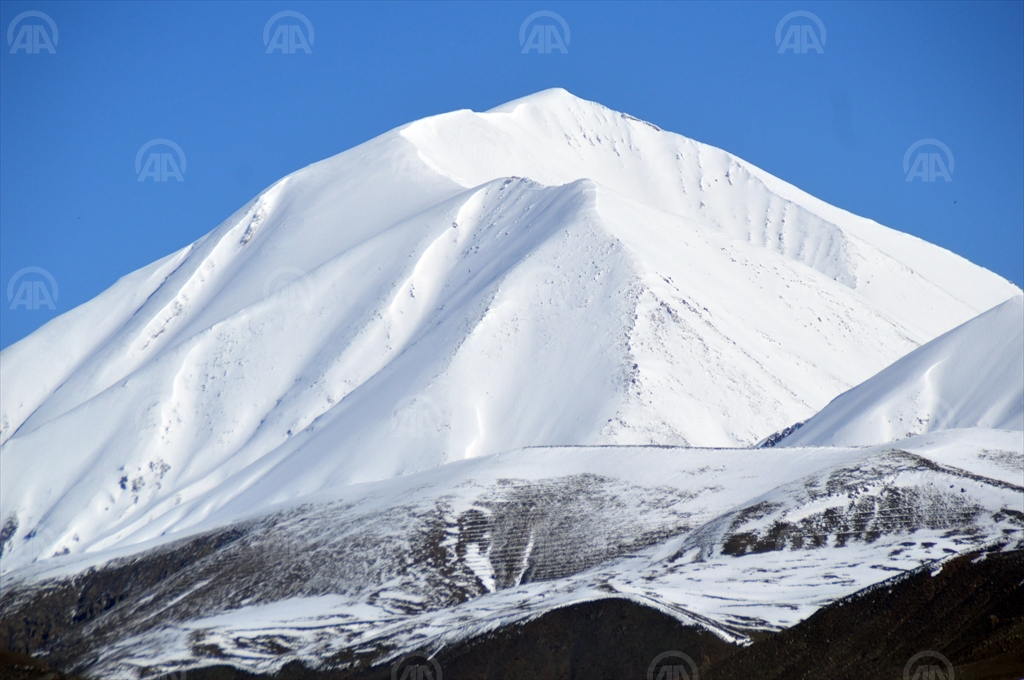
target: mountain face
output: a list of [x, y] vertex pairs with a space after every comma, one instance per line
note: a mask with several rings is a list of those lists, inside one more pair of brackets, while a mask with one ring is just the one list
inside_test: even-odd
[[[922, 562], [981, 548], [1022, 546], [1020, 384], [970, 380], [1020, 367], [1020, 289], [948, 251], [829, 206], [734, 156], [553, 89], [483, 113], [461, 111], [417, 121], [279, 180], [202, 239], [138, 271], [0, 354], [0, 569], [4, 583], [0, 635], [10, 646], [47, 655], [54, 665], [108, 678], [207, 665], [215, 658], [260, 673], [293, 661], [336, 668], [454, 641], [570, 603], [615, 595], [651, 606], [731, 642], [793, 625], [827, 602]], [[802, 420], [808, 422], [774, 449], [743, 449], [770, 433]], [[928, 411], [937, 394], [956, 416]]]
[[555, 89], [479, 114], [464, 110], [415, 122], [281, 179], [199, 241], [122, 279], [100, 296], [50, 323], [2, 353], [0, 521], [7, 522], [3, 569], [20, 567], [41, 553], [24, 547], [33, 530], [53, 538], [45, 552], [98, 550], [152, 539], [212, 520], [222, 522], [311, 493], [426, 470], [446, 463], [528, 446], [598, 444], [745, 445], [816, 412], [833, 398], [932, 338], [1019, 292], [1015, 286], [951, 253], [822, 203], [734, 156]]

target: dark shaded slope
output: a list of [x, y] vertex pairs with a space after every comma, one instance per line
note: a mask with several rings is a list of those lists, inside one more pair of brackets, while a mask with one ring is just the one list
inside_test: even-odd
[[[921, 652], [936, 652], [950, 661], [956, 680], [1015, 680], [1024, 677], [1024, 551], [964, 555], [943, 565], [941, 569], [924, 568], [894, 578], [828, 606], [795, 627], [763, 638], [749, 647], [737, 649], [707, 632], [681, 627], [666, 616], [625, 600], [582, 604], [549, 613], [522, 626], [512, 626], [440, 653], [436, 658], [445, 678], [482, 680], [580, 678], [645, 679], [657, 654], [680, 650], [696, 661], [700, 680], [825, 680], [902, 679], [909, 660]], [[912, 678], [921, 664], [930, 664], [947, 673], [939, 656], [923, 656], [909, 668]]]
[[[681, 626], [677, 620], [655, 609], [616, 597], [557, 609], [524, 624], [510, 626], [444, 651], [431, 662], [416, 654], [399, 661], [397, 669], [391, 664], [359, 670], [314, 672], [293, 664], [272, 677], [276, 680], [390, 680], [403, 677], [424, 680], [478, 679], [483, 680], [546, 680], [554, 678], [592, 679], [609, 678], [643, 678], [653, 659], [667, 650], [681, 650], [702, 666], [736, 652], [737, 647], [701, 628]], [[247, 680], [261, 677], [223, 667], [187, 671], [188, 680]], [[426, 674], [409, 667], [420, 665]]]
[[[823, 680], [902, 679], [909, 660], [921, 652], [936, 652], [950, 662], [955, 680], [1015, 680], [1024, 677], [1024, 550], [1003, 553], [973, 554], [954, 559], [937, 568], [924, 568], [898, 576], [828, 606], [795, 627], [762, 638], [749, 647], [738, 648], [701, 629], [683, 626], [662, 612], [620, 598], [589, 602], [554, 610], [522, 625], [510, 626], [442, 651], [424, 667], [433, 675], [411, 674], [406, 677], [427, 678], [453, 680], [609, 679], [646, 678], [656, 656], [671, 651], [683, 652], [694, 660], [700, 680]], [[392, 678], [392, 666], [316, 672], [293, 663], [272, 677], [276, 680], [307, 678], [323, 680], [371, 680]], [[260, 677], [225, 667], [188, 670], [188, 680], [237, 680]], [[0, 664], [0, 677], [44, 677], [40, 675], [14, 675], [11, 667]], [[946, 674], [938, 656], [920, 659]], [[667, 661], [687, 671], [682, 660]], [[949, 677], [925, 672], [917, 677]], [[914, 678], [918, 665], [913, 665], [908, 677]], [[395, 675], [402, 678], [409, 661]]]
[[[682, 651], [695, 660], [700, 680], [790, 680], [862, 680], [866, 678], [903, 678], [908, 662], [920, 652], [936, 652], [950, 661], [956, 680], [1015, 680], [1024, 676], [1024, 551], [962, 556], [943, 565], [941, 570], [925, 568], [889, 580], [830, 605], [798, 625], [738, 650], [707, 632], [678, 626], [667, 617], [625, 600], [587, 603], [552, 612], [522, 626], [513, 626], [438, 654], [437, 660], [446, 678], [492, 680], [545, 678], [646, 678], [653, 660], [662, 652]], [[923, 663], [948, 672], [939, 656], [925, 655], [910, 666], [910, 678]]]
[[71, 676], [60, 673], [41, 661], [23, 653], [6, 650], [0, 650], [0, 680], [82, 680], [77, 676]]
[[438, 662], [447, 678], [476, 678], [482, 680], [546, 680], [550, 678], [642, 678], [655, 658], [667, 651], [682, 651], [700, 667], [734, 653], [736, 647], [704, 629], [680, 626], [679, 622], [656, 610], [621, 599], [606, 599], [555, 610], [521, 626], [511, 626], [438, 655]]
[[[887, 581], [828, 606], [800, 624], [772, 636], [712, 666], [701, 673], [702, 680], [729, 680], [737, 678], [858, 680], [865, 678], [903, 678], [906, 665], [915, 654], [928, 651], [940, 653], [952, 664], [956, 680], [1013, 679], [1024, 677], [1024, 551], [961, 556], [943, 565], [937, 574], [926, 568]], [[931, 663], [939, 665], [942, 661], [933, 656]]]

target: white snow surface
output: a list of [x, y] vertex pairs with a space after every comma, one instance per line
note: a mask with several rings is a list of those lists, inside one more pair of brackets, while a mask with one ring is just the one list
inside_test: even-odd
[[937, 430], [976, 427], [1024, 431], [1024, 297], [1017, 296], [954, 329], [910, 353], [865, 382], [839, 396], [796, 431], [778, 443], [785, 446], [842, 446], [878, 444]]
[[200, 240], [136, 272], [0, 353], [0, 522], [8, 528], [0, 570], [10, 572], [56, 552], [77, 554], [158, 542], [269, 510], [275, 504], [437, 468], [446, 464], [528, 446], [613, 445], [743, 446], [815, 413], [836, 396], [928, 341], [1021, 292], [1016, 286], [946, 250], [828, 205], [734, 156], [559, 90], [548, 90], [483, 113], [457, 111], [412, 123], [279, 180]]

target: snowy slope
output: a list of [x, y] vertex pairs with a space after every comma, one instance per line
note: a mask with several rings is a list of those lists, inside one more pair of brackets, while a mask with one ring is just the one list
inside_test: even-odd
[[461, 111], [420, 120], [287, 176], [192, 245], [135, 273], [0, 353], [0, 516], [5, 573], [55, 552], [78, 553], [172, 537], [205, 521], [230, 522], [282, 502], [521, 447], [592, 444], [745, 445], [814, 413], [841, 393], [927, 341], [1020, 292], [1015, 286], [951, 253], [822, 203], [732, 155], [552, 89], [483, 113]]
[[936, 430], [978, 427], [1024, 431], [1024, 297], [1017, 296], [954, 329], [905, 356], [870, 379], [838, 397], [793, 433], [775, 444], [786, 446], [845, 446], [878, 444]]
[[20, 622], [26, 602], [49, 617], [81, 617], [93, 600], [117, 602], [100, 608], [70, 635], [53, 637], [42, 652], [93, 677], [128, 678], [227, 662], [250, 671], [269, 672], [297, 659], [311, 665], [343, 666], [352, 660], [392, 658], [417, 648], [435, 649], [506, 624], [537, 616], [559, 605], [605, 597], [625, 597], [662, 610], [687, 624], [702, 626], [731, 641], [744, 641], [752, 629], [771, 630], [795, 624], [825, 604], [899, 572], [980, 547], [1024, 548], [1024, 515], [1020, 511], [1024, 448], [1018, 433], [977, 429], [948, 431], [906, 440], [899, 447], [706, 450], [665, 447], [576, 447], [527, 449], [457, 462], [444, 467], [293, 502], [227, 526], [216, 521], [188, 539], [130, 555], [128, 549], [51, 558], [4, 579], [0, 611]]

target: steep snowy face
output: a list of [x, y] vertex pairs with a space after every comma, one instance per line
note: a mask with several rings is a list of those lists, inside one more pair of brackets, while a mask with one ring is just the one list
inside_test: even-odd
[[878, 444], [938, 430], [975, 427], [1024, 431], [1024, 297], [1017, 296], [919, 348], [860, 385], [841, 395], [779, 444], [787, 446], [845, 446]]
[[228, 521], [307, 494], [432, 468], [448, 462], [528, 446], [606, 444], [745, 445], [801, 419], [917, 346], [1019, 292], [1014, 285], [942, 249], [831, 207], [726, 153], [553, 89], [482, 114], [461, 111], [416, 122], [281, 179], [199, 241], [122, 279], [97, 298], [56, 319], [0, 355], [0, 503], [5, 571], [52, 552], [93, 550], [169, 536], [203, 521]]
[[[462, 111], [423, 119], [403, 128], [401, 134], [416, 145], [420, 157], [432, 168], [467, 188], [503, 176], [525, 176], [547, 185], [559, 185], [583, 178], [677, 218], [675, 230], [691, 223], [799, 262], [855, 290], [877, 310], [897, 320], [916, 337], [932, 337], [950, 329], [951, 308], [967, 312], [962, 321], [1007, 299], [1017, 290], [989, 272], [982, 274], [966, 260], [917, 239], [829, 205], [722, 150], [662, 130], [649, 123], [578, 98], [561, 89], [552, 89], [509, 103], [485, 113]], [[615, 237], [626, 239], [634, 230], [628, 220]]]

